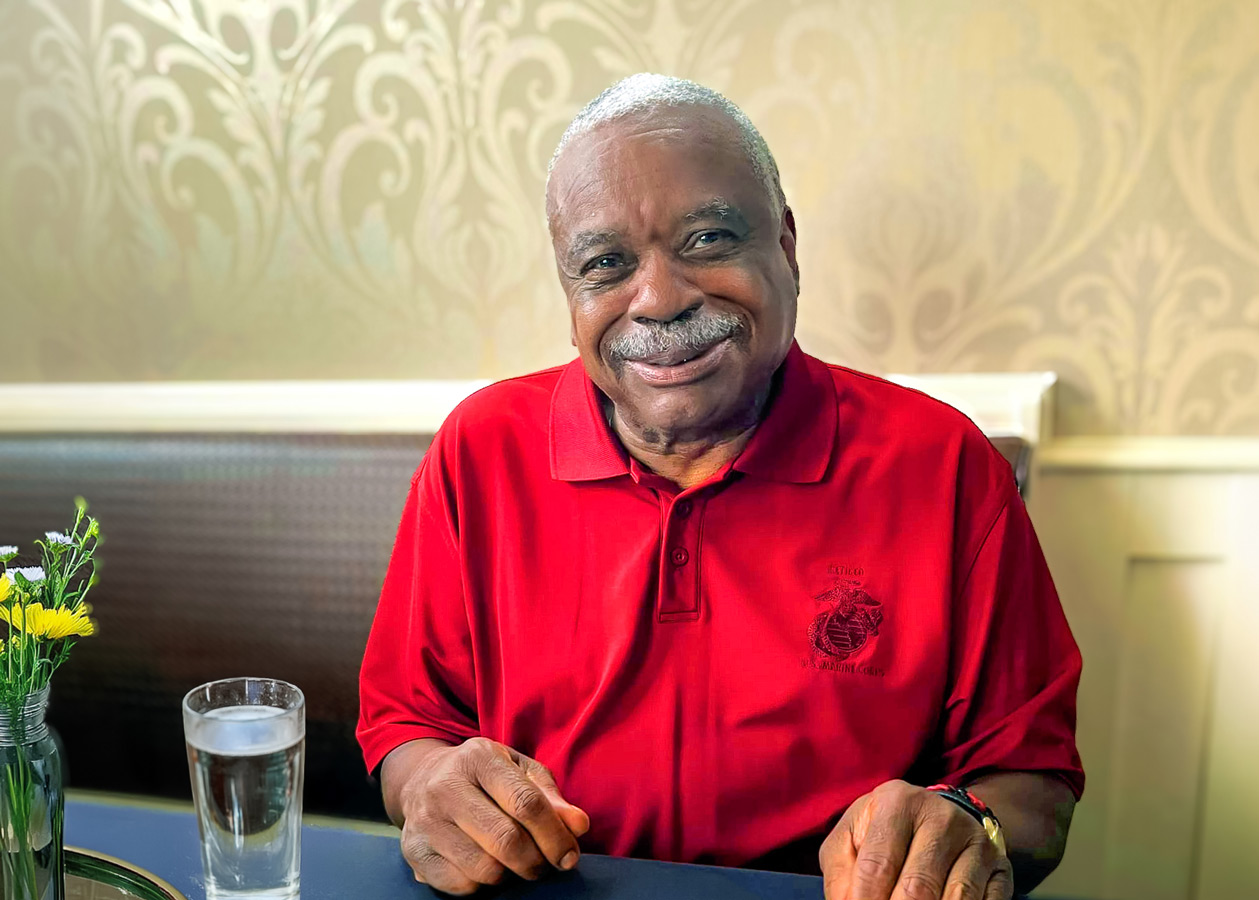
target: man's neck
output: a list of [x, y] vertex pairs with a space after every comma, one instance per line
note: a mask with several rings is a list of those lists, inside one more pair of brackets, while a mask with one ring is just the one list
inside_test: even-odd
[[609, 424], [631, 456], [652, 472], [672, 481], [685, 491], [709, 480], [734, 460], [743, 451], [756, 429], [765, 405], [762, 401], [747, 418], [724, 429], [701, 436], [676, 436], [638, 427], [628, 421], [614, 408], [609, 409]]

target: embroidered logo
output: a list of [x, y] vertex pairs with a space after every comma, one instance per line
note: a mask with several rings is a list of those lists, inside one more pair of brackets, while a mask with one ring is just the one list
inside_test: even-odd
[[845, 661], [857, 654], [873, 642], [883, 621], [882, 604], [861, 587], [859, 582], [836, 576], [833, 586], [814, 596], [814, 600], [827, 605], [814, 619], [809, 628], [810, 643], [815, 650], [837, 661]]

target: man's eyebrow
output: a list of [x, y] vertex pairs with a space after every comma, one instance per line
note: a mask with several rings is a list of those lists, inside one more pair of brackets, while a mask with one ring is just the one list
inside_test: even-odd
[[714, 198], [685, 214], [684, 221], [695, 222], [703, 220], [719, 220], [747, 229], [747, 222], [741, 211], [722, 198]]
[[594, 248], [607, 246], [617, 243], [621, 237], [616, 231], [584, 231], [576, 234], [570, 242], [565, 255], [570, 264], [575, 264], [587, 253]]

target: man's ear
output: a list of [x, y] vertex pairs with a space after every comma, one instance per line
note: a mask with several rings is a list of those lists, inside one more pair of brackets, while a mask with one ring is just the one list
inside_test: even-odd
[[572, 346], [577, 347], [576, 325], [574, 313], [574, 303], [571, 295], [568, 290], [566, 283], [565, 274], [559, 262], [559, 258], [557, 253], [556, 258], [556, 273], [560, 284], [564, 292], [566, 304], [569, 311], [570, 327], [570, 342]]
[[779, 242], [793, 275], [798, 297], [800, 288], [800, 277], [796, 254], [797, 232], [793, 212], [789, 206], [784, 206]]
[[[574, 302], [570, 294], [566, 299], [569, 312], [570, 332], [570, 342], [573, 347], [577, 347], [577, 342], [576, 323]], [[560, 273], [561, 281], [563, 280], [563, 272]]]

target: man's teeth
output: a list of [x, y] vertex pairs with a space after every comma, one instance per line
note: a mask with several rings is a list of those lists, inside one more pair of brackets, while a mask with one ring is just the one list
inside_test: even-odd
[[702, 349], [695, 351], [673, 363], [670, 365], [683, 365], [701, 356], [706, 352], [708, 348], [702, 348]]
[[683, 365], [692, 361], [703, 355], [713, 348], [711, 344], [710, 346], [701, 348], [683, 357], [676, 360], [666, 361], [656, 361], [642, 360], [652, 366], [663, 368], [672, 367]]

